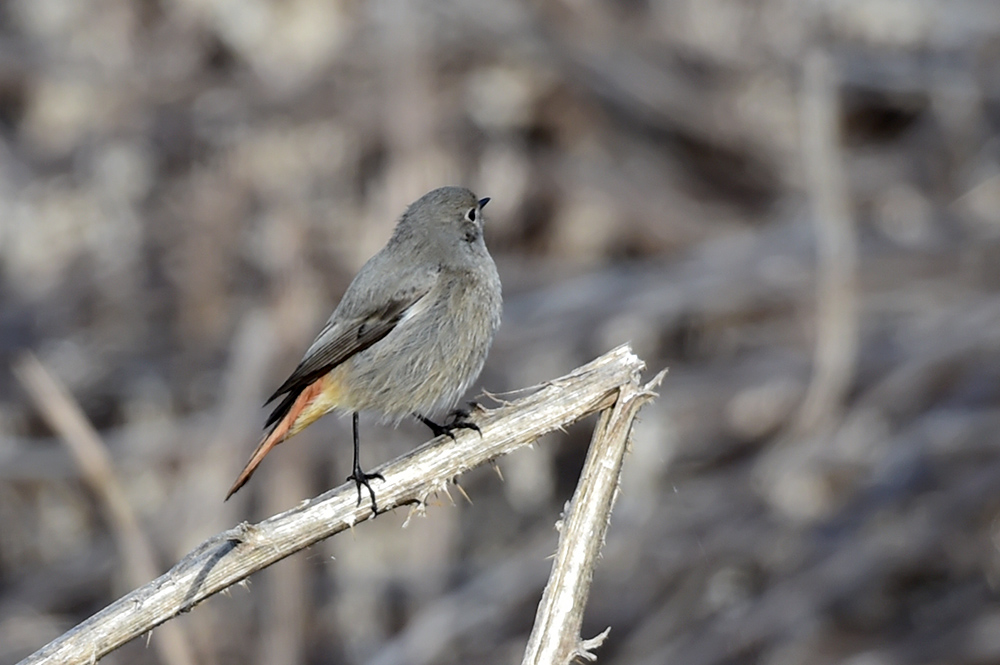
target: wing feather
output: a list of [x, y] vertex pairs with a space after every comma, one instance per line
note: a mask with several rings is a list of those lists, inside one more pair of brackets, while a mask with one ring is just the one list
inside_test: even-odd
[[422, 288], [409, 290], [396, 296], [381, 304], [344, 321], [335, 314], [320, 333], [294, 371], [268, 399], [264, 404], [268, 404], [282, 395], [286, 395], [268, 417], [265, 429], [279, 422], [289, 410], [300, 393], [312, 383], [354, 355], [367, 349], [387, 336], [416, 304], [429, 292], [432, 284], [427, 284]]

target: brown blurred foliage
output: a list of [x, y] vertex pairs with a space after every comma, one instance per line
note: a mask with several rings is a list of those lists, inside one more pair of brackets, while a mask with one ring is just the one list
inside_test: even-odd
[[[293, 366], [358, 267], [384, 242], [403, 206], [432, 187], [461, 183], [490, 198], [487, 237], [505, 285], [505, 321], [479, 385], [495, 393], [550, 379], [626, 340], [653, 369], [672, 368], [658, 399], [643, 412], [588, 610], [584, 637], [613, 628], [598, 657], [606, 663], [980, 663], [1000, 659], [997, 538], [1000, 475], [1000, 4], [990, 0], [692, 0], [564, 1], [430, 0], [7, 0], [0, 13], [0, 661], [21, 658], [127, 590], [115, 541], [79, 471], [7, 368], [28, 348], [72, 391], [110, 449], [122, 483], [164, 569], [211, 533], [291, 506], [341, 481], [349, 463], [349, 423], [328, 417], [274, 454], [246, 489], [225, 505], [221, 498], [260, 433], [260, 402]], [[577, 478], [588, 434], [588, 424], [501, 462], [504, 482], [487, 470], [461, 479], [474, 504], [433, 506], [402, 531], [403, 515], [387, 515], [285, 562], [177, 620], [201, 663], [507, 663], [519, 660], [556, 540], [552, 527]], [[848, 290], [856, 303], [857, 348], [841, 369], [845, 382], [809, 427], [794, 426], [814, 370], [823, 215], [809, 182], [802, 110], [808, 57], [821, 51], [831, 64], [836, 153], [858, 266]], [[366, 469], [426, 440], [418, 425], [392, 430], [369, 424], [362, 430]], [[105, 660], [110, 663], [155, 663], [158, 652], [133, 643]]]

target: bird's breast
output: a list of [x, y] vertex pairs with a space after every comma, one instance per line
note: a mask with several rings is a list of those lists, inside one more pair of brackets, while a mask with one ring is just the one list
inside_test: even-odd
[[381, 341], [354, 357], [352, 362], [350, 400], [357, 409], [379, 411], [386, 420], [399, 420], [414, 412], [428, 414], [452, 407], [479, 375], [500, 320], [501, 300], [499, 281], [494, 269], [486, 276], [457, 272], [442, 272], [437, 285], [406, 314], [395, 329]]

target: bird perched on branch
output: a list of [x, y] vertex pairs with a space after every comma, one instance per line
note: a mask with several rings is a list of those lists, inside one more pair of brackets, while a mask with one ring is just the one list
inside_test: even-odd
[[348, 287], [343, 298], [294, 371], [266, 402], [281, 398], [264, 426], [270, 428], [229, 490], [226, 500], [244, 485], [270, 450], [331, 411], [352, 412], [354, 453], [352, 473], [348, 478], [357, 484], [359, 505], [362, 485], [368, 490], [374, 513], [379, 512], [370, 480], [382, 478], [380, 474], [363, 472], [359, 459], [358, 412], [375, 412], [383, 422], [397, 423], [412, 414], [437, 435], [450, 434], [454, 428], [478, 429], [462, 411], [452, 411], [450, 421], [439, 425], [429, 417], [450, 410], [480, 373], [502, 315], [501, 283], [483, 238], [483, 209], [489, 198], [478, 199], [469, 189], [446, 186], [429, 192], [406, 208], [387, 244], [364, 265]]

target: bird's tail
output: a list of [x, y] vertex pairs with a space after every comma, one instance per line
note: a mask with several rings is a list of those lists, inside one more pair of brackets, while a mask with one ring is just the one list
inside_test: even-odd
[[282, 442], [287, 434], [288, 426], [287, 427], [288, 417], [263, 438], [251, 457], [229, 490], [225, 498], [226, 501], [247, 482], [267, 454], [277, 445]]
[[321, 378], [303, 390], [298, 396], [284, 417], [278, 421], [272, 430], [264, 436], [247, 463], [226, 495], [226, 501], [247, 482], [267, 454], [276, 446], [299, 431], [322, 415], [326, 410], [322, 400], [317, 400], [327, 383]]

